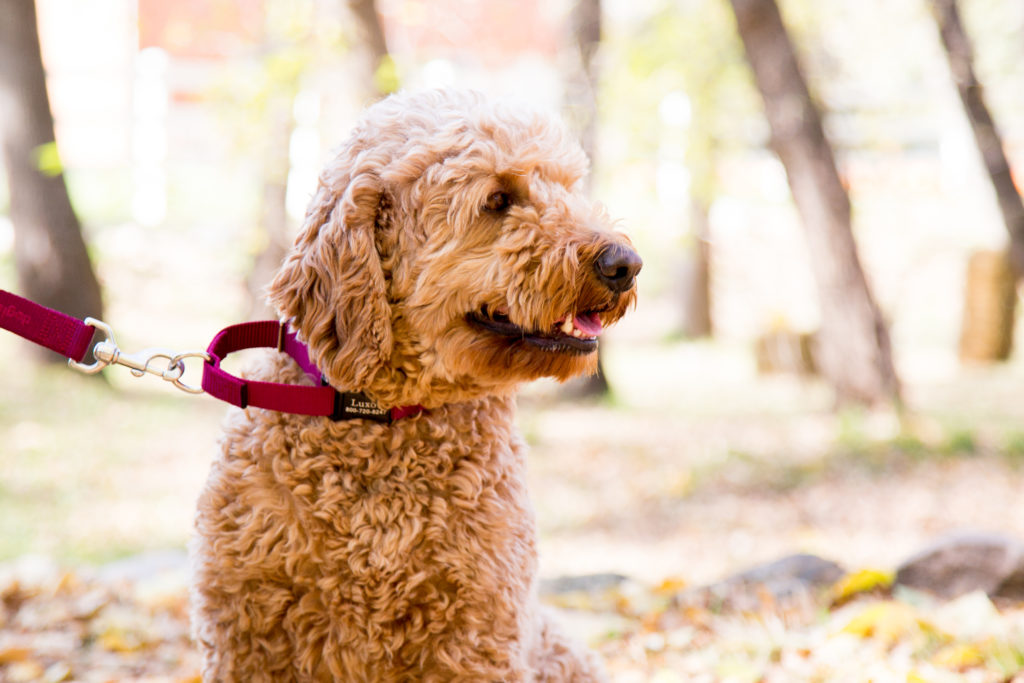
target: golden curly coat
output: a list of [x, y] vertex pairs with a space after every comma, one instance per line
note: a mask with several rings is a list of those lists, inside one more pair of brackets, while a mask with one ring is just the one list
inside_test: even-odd
[[[487, 103], [475, 94], [433, 91], [391, 97], [370, 108], [334, 161], [324, 170], [303, 227], [270, 289], [270, 299], [310, 348], [311, 357], [335, 389], [364, 393], [383, 407], [421, 404], [426, 412], [388, 424], [359, 420], [342, 422], [251, 408], [230, 412], [221, 449], [199, 501], [194, 546], [194, 628], [205, 655], [205, 681], [603, 681], [594, 657], [570, 642], [537, 606], [535, 524], [525, 485], [525, 445], [514, 427], [515, 389], [521, 382], [548, 375], [562, 380], [595, 369], [597, 334], [633, 304], [640, 260], [610, 222], [579, 190], [587, 159], [565, 130], [545, 117]], [[258, 379], [295, 383], [311, 382], [290, 359], [271, 352], [250, 375]]]

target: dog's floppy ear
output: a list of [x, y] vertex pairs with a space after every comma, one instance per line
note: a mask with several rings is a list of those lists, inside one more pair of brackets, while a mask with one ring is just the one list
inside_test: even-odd
[[311, 202], [300, 234], [268, 290], [270, 302], [308, 344], [312, 359], [334, 388], [356, 391], [364, 389], [380, 366], [390, 357], [393, 341], [390, 310], [385, 289], [386, 283], [375, 242], [375, 229], [382, 206], [381, 181], [376, 166], [363, 156], [355, 155], [353, 164], [337, 163], [321, 176], [318, 191]]

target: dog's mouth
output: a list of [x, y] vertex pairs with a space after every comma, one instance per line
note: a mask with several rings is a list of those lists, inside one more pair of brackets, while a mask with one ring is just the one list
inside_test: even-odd
[[545, 351], [578, 354], [587, 354], [595, 351], [598, 347], [598, 338], [603, 330], [603, 323], [599, 316], [600, 311], [588, 311], [577, 313], [569, 313], [553, 322], [547, 330], [527, 330], [510, 321], [507, 307], [501, 306], [492, 309], [485, 305], [477, 311], [471, 313], [466, 316], [467, 321], [476, 327], [499, 336], [520, 340]]

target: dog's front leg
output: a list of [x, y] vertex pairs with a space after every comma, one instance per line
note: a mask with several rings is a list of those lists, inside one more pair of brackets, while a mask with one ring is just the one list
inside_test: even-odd
[[608, 680], [596, 655], [576, 643], [564, 633], [551, 612], [541, 609], [538, 615], [538, 637], [530, 660], [536, 671], [535, 681], [547, 683], [579, 683], [604, 682]]

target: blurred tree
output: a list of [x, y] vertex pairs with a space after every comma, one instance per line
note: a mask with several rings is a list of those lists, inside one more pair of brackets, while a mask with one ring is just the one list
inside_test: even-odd
[[681, 286], [681, 332], [688, 337], [701, 337], [713, 334], [711, 273], [712, 257], [709, 211], [720, 188], [717, 168], [721, 157], [747, 143], [736, 131], [748, 129], [747, 121], [757, 113], [757, 97], [750, 85], [747, 67], [728, 5], [717, 0], [661, 0], [650, 15], [629, 32], [612, 32], [607, 41], [614, 56], [608, 60], [607, 91], [616, 95], [605, 99], [606, 117], [614, 128], [627, 130], [632, 138], [630, 150], [637, 160], [657, 159], [659, 166], [684, 166], [686, 174], [670, 173], [677, 185], [657, 184], [657, 199], [674, 203], [686, 196], [686, 214], [679, 219], [686, 224], [684, 266], [678, 273]]
[[712, 262], [710, 208], [708, 196], [697, 191], [697, 174], [712, 173], [710, 168], [691, 166], [691, 173], [695, 177], [691, 180], [690, 199], [690, 228], [694, 240], [692, 272], [684, 290], [685, 298], [683, 302], [682, 333], [689, 338], [711, 337], [713, 333], [712, 302]]
[[[280, 264], [291, 242], [286, 200], [290, 166], [290, 144], [296, 125], [293, 111], [296, 98], [316, 65], [327, 63], [322, 51], [331, 52], [342, 46], [325, 26], [333, 22], [322, 14], [327, 9], [317, 2], [296, 3], [292, 0], [268, 0], [265, 4], [265, 26], [263, 44], [262, 80], [257, 89], [249, 95], [247, 109], [257, 115], [258, 137], [262, 146], [261, 173], [262, 181], [259, 242], [262, 246], [256, 256], [246, 281], [251, 303], [250, 318], [262, 318], [274, 315], [264, 301], [263, 290]], [[352, 93], [361, 104], [366, 104], [397, 89], [398, 81], [393, 62], [389, 55], [375, 0], [349, 0], [347, 7], [348, 17], [333, 17], [337, 25], [353, 25], [348, 46], [357, 56], [359, 83]]]
[[297, 78], [287, 78], [285, 82], [278, 82], [279, 88], [268, 92], [264, 103], [265, 131], [261, 162], [261, 182], [259, 224], [262, 247], [256, 256], [246, 281], [250, 297], [249, 319], [262, 319], [274, 317], [274, 313], [265, 300], [264, 289], [280, 265], [291, 243], [291, 236], [286, 201], [290, 165], [289, 148], [295, 125], [292, 111], [297, 82]]
[[[53, 120], [42, 62], [34, 0], [0, 0], [0, 134], [10, 190], [10, 211], [15, 233], [15, 257], [20, 290], [27, 298], [79, 318], [102, 316], [101, 291], [87, 252], [79, 221], [70, 202], [55, 141]], [[56, 354], [37, 349], [38, 359], [54, 362], [61, 360]]]
[[985, 168], [992, 184], [1010, 241], [1010, 259], [1017, 279], [1024, 277], [1024, 203], [1015, 185], [1000, 133], [986, 103], [982, 86], [975, 74], [971, 41], [962, 23], [956, 0], [929, 0], [938, 26], [941, 42], [948, 59], [951, 74], [970, 125]]
[[273, 318], [274, 313], [265, 301], [264, 289], [281, 263], [291, 243], [291, 236], [286, 202], [290, 163], [290, 143], [295, 127], [293, 109], [302, 74], [311, 61], [305, 41], [313, 7], [275, 0], [270, 0], [264, 4], [264, 29], [261, 47], [262, 51], [261, 79], [256, 90], [248, 96], [246, 111], [259, 118], [255, 125], [261, 153], [260, 174], [259, 248], [246, 279], [250, 302], [249, 319]]
[[758, 90], [761, 94], [771, 131], [771, 145], [784, 165], [794, 201], [801, 216], [811, 257], [812, 270], [817, 282], [822, 319], [815, 359], [818, 367], [835, 388], [837, 403], [872, 403], [890, 401], [899, 405], [900, 389], [893, 362], [888, 328], [872, 295], [860, 263], [851, 227], [851, 208], [849, 198], [839, 176], [832, 150], [824, 134], [819, 113], [811, 98], [775, 0], [730, 0]]
[[[685, 161], [691, 179], [688, 186], [690, 235], [692, 242], [692, 269], [684, 291], [685, 297], [682, 308], [682, 333], [689, 338], [710, 337], [714, 331], [712, 312], [712, 253], [710, 209], [717, 191], [717, 168], [721, 147], [715, 128], [721, 113], [719, 103], [735, 85], [729, 73], [742, 58], [735, 46], [736, 41], [726, 26], [725, 14], [719, 3], [704, 1], [686, 4], [688, 14], [678, 17], [675, 30], [689, 33], [686, 40], [674, 42], [672, 61], [680, 64], [683, 85], [689, 106]], [[678, 53], [680, 43], [687, 45], [687, 55]], [[696, 58], [691, 50], [700, 49], [700, 56]]]
[[[596, 57], [602, 36], [601, 0], [576, 0], [569, 16], [570, 48], [571, 55], [566, 68], [564, 109], [566, 118], [577, 132], [583, 148], [594, 166], [597, 151], [598, 97], [599, 71]], [[587, 177], [588, 186], [592, 185], [593, 175]]]
[[394, 62], [390, 54], [375, 0], [348, 0], [348, 6], [355, 25], [353, 40], [356, 52], [360, 54], [364, 64], [362, 68], [364, 94], [363, 99], [368, 102], [375, 100], [397, 90], [399, 84]]
[[[591, 169], [596, 165], [598, 116], [598, 89], [599, 71], [596, 57], [601, 40], [602, 10], [600, 0], [576, 0], [570, 13], [569, 22], [571, 53], [565, 79], [565, 97], [564, 108], [566, 117], [578, 134], [581, 145], [591, 162]], [[597, 370], [593, 375], [575, 380], [567, 387], [566, 393], [574, 396], [593, 397], [606, 395], [610, 388], [604, 368], [603, 348], [599, 345]], [[586, 179], [588, 192], [593, 183], [593, 173]]]

